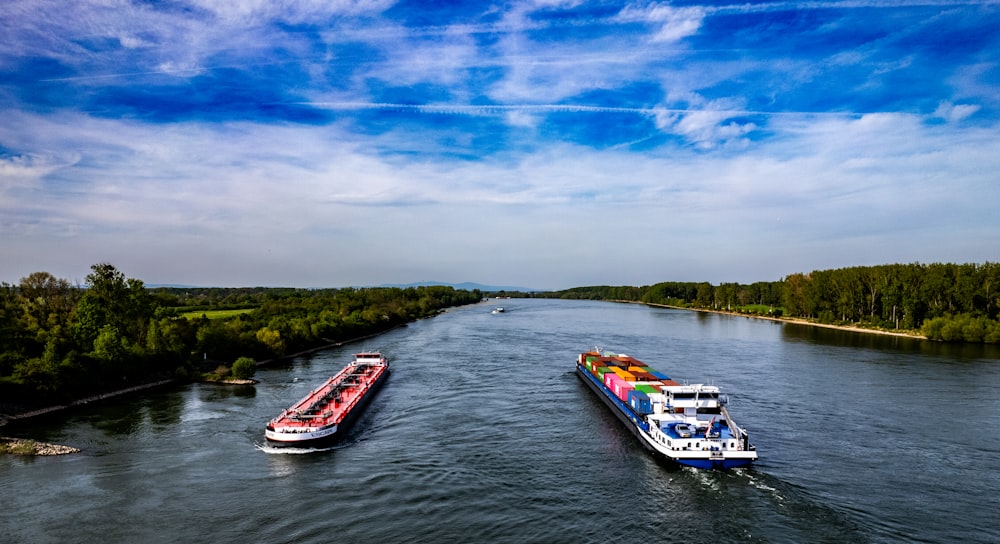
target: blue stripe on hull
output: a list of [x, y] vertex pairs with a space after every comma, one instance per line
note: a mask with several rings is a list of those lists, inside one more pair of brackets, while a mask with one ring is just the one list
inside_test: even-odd
[[691, 459], [679, 458], [674, 460], [679, 464], [705, 470], [720, 469], [724, 470], [749, 466], [753, 463], [748, 459], [732, 459], [722, 460], [700, 459]]
[[649, 424], [626, 403], [613, 394], [614, 393], [582, 366], [577, 365], [578, 374], [588, 379], [594, 386], [598, 387], [600, 391], [606, 399], [614, 404], [621, 416], [625, 417], [627, 421], [636, 426], [640, 427], [645, 432], [649, 432]]

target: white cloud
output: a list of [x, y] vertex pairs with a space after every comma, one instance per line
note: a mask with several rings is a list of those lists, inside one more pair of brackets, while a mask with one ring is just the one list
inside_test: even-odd
[[[882, 86], [872, 101], [851, 91], [890, 70], [901, 77], [922, 68], [923, 56], [886, 55], [879, 40], [856, 50], [822, 53], [838, 69], [863, 63], [866, 73], [837, 82], [811, 54], [747, 50], [688, 52], [684, 39], [715, 28], [702, 24], [708, 13], [764, 12], [777, 6], [676, 7], [665, 3], [629, 5], [615, 16], [586, 20], [590, 12], [550, 14], [575, 2], [526, 2], [476, 18], [414, 28], [386, 19], [388, 2], [197, 1], [197, 18], [164, 3], [11, 1], [4, 12], [14, 35], [0, 62], [47, 57], [59, 68], [45, 83], [53, 101], [63, 87], [75, 92], [59, 106], [15, 112], [17, 97], [34, 91], [30, 74], [0, 91], [9, 108], [0, 112], [0, 282], [43, 268], [71, 278], [95, 262], [110, 260], [137, 277], [156, 282], [336, 285], [429, 279], [563, 286], [673, 279], [754, 281], [800, 270], [825, 259], [831, 267], [855, 265], [854, 255], [885, 255], [884, 260], [932, 260], [944, 250], [968, 256], [997, 254], [995, 172], [1000, 170], [998, 128], [986, 119], [996, 107], [992, 63], [969, 64], [925, 75], [955, 92], [930, 99], [939, 104], [933, 115], [842, 113], [854, 103], [900, 103], [902, 111], [922, 111], [923, 105]], [[325, 102], [332, 120], [323, 125], [217, 120], [242, 113], [220, 106], [207, 121], [190, 120], [214, 106], [195, 98], [170, 122], [142, 110], [143, 101], [173, 84], [159, 110], [169, 116], [185, 77], [224, 69], [244, 75], [270, 101]], [[603, 120], [649, 115], [661, 131], [609, 149], [566, 143], [575, 137], [535, 132], [553, 112], [600, 132]], [[482, 128], [496, 125], [471, 116], [500, 117], [513, 144], [478, 155], [472, 143], [493, 137]], [[631, 265], [610, 270], [578, 264], [606, 251]], [[771, 114], [741, 111], [769, 97], [787, 109]], [[419, 104], [384, 104], [411, 87]], [[812, 114], [786, 111], [798, 103], [832, 112]], [[321, 37], [287, 28], [308, 21]], [[845, 19], [837, 16], [818, 31], [832, 34]], [[824, 15], [821, 4], [798, 5]], [[46, 25], [38, 24], [38, 13], [52, 13]], [[310, 263], [289, 272], [287, 261]], [[113, 109], [124, 96], [129, 108]], [[435, 123], [421, 129], [421, 115]], [[373, 274], [370, 262], [386, 263]]]
[[949, 122], [959, 122], [979, 111], [980, 105], [962, 104], [953, 104], [947, 101], [940, 103], [933, 116], [941, 118]]
[[271, 21], [283, 21], [293, 23], [299, 23], [318, 18], [323, 19], [335, 15], [354, 15], [379, 13], [394, 4], [396, 0], [191, 0], [191, 3], [216, 15], [224, 21], [235, 24], [261, 23]]
[[[789, 116], [771, 120], [777, 138], [739, 153], [667, 151], [635, 154], [620, 150], [599, 151], [568, 145], [547, 145], [530, 152], [476, 162], [381, 158], [368, 150], [393, 147], [413, 135], [398, 132], [363, 138], [332, 127], [268, 126], [241, 122], [210, 126], [188, 123], [160, 127], [74, 115], [57, 118], [20, 117], [20, 142], [52, 157], [75, 148], [80, 160], [59, 162], [8, 158], [1, 167], [9, 180], [21, 174], [45, 181], [29, 194], [7, 191], [4, 231], [21, 233], [9, 251], [29, 242], [37, 250], [61, 253], [64, 269], [71, 260], [76, 271], [108, 258], [147, 281], [227, 282], [223, 273], [274, 269], [273, 282], [306, 285], [350, 284], [400, 280], [389, 266], [379, 278], [343, 262], [396, 261], [434, 277], [435, 264], [459, 246], [467, 274], [532, 284], [544, 277], [559, 286], [558, 261], [608, 247], [637, 259], [636, 275], [619, 281], [643, 281], [642, 274], [663, 270], [656, 247], [670, 248], [671, 260], [699, 266], [692, 258], [709, 245], [716, 252], [739, 255], [755, 249], [767, 255], [772, 274], [739, 279], [767, 279], [802, 268], [794, 259], [820, 258], [816, 252], [853, 235], [857, 250], [887, 244], [926, 260], [910, 247], [932, 232], [936, 223], [962, 220], [971, 229], [983, 228], [992, 202], [1000, 198], [990, 173], [1000, 170], [1000, 145], [991, 129], [958, 132], [905, 115], [870, 115], [857, 118]], [[720, 115], [689, 115], [673, 124], [692, 134], [744, 131], [720, 122]], [[181, 266], [173, 251], [217, 265], [221, 254], [232, 264], [220, 267], [216, 280], [186, 278], [191, 266]], [[306, 255], [318, 260], [311, 266], [327, 272], [327, 283], [319, 272], [293, 277], [272, 263]], [[692, 281], [709, 277], [691, 267]], [[69, 236], [77, 250], [63, 247]], [[0, 142], [13, 145], [9, 131]], [[314, 257], [332, 252], [339, 258]]]
[[643, 6], [628, 6], [619, 13], [617, 19], [623, 22], [644, 22], [660, 26], [650, 39], [654, 42], [675, 42], [697, 33], [706, 15], [705, 9], [699, 6], [678, 8], [665, 4], [650, 4]]
[[27, 187], [36, 185], [39, 180], [61, 169], [70, 167], [79, 160], [79, 156], [67, 152], [62, 156], [32, 154], [7, 157], [0, 157], [0, 197], [7, 190], [17, 187]]

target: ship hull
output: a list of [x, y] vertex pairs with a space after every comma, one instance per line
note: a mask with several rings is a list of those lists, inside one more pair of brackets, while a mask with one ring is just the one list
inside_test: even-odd
[[265, 430], [265, 438], [269, 445], [281, 447], [304, 447], [302, 448], [328, 446], [337, 442], [352, 428], [357, 420], [388, 378], [391, 370], [387, 367], [365, 392], [356, 405], [348, 412], [340, 423], [322, 427], [313, 432], [305, 433], [295, 433], [279, 432], [269, 428]]
[[725, 470], [750, 466], [756, 459], [756, 454], [738, 455], [734, 457], [724, 457], [720, 452], [702, 451], [687, 453], [668, 448], [658, 443], [648, 432], [648, 424], [644, 422], [642, 416], [631, 409], [618, 398], [582, 365], [576, 364], [576, 371], [579, 378], [584, 382], [639, 441], [642, 446], [660, 458], [680, 465], [709, 470], [714, 469]]

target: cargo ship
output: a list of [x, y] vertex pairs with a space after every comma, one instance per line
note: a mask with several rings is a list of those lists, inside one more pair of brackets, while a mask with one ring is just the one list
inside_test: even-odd
[[383, 355], [376, 351], [356, 353], [354, 360], [320, 386], [272, 420], [266, 426], [265, 437], [270, 444], [307, 447], [333, 441], [344, 433], [357, 418], [367, 403], [389, 375], [389, 363]]
[[747, 431], [736, 425], [727, 408], [728, 398], [715, 386], [700, 384], [680, 384], [667, 375], [653, 369], [634, 357], [607, 352], [596, 349], [579, 355], [576, 366], [577, 374], [645, 446], [656, 454], [676, 463], [701, 469], [727, 469], [750, 466], [758, 458], [756, 448], [750, 443]]

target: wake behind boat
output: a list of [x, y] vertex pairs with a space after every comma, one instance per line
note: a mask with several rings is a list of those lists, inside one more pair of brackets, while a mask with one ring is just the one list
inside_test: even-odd
[[320, 386], [272, 420], [266, 425], [265, 438], [273, 445], [290, 445], [306, 447], [330, 441], [344, 433], [357, 418], [373, 395], [389, 374], [388, 360], [378, 352], [363, 352], [355, 354], [354, 360]]
[[579, 355], [576, 367], [578, 375], [640, 440], [643, 445], [658, 455], [680, 464], [702, 469], [725, 469], [748, 466], [757, 459], [756, 448], [750, 443], [747, 431], [737, 426], [727, 410], [728, 398], [721, 394], [718, 387], [700, 384], [684, 385], [672, 380], [665, 374], [654, 370], [635, 358], [623, 354], [603, 353], [599, 348]]

